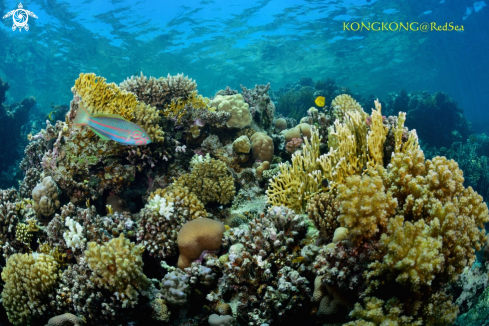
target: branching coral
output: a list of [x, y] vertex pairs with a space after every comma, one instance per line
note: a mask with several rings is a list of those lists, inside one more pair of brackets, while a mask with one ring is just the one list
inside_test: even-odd
[[381, 177], [376, 175], [375, 171], [371, 171], [371, 176], [366, 174], [361, 177], [357, 175], [351, 176], [346, 179], [346, 183], [338, 185], [338, 194], [336, 199], [339, 203], [340, 214], [337, 219], [341, 226], [348, 228], [351, 241], [356, 245], [383, 232], [387, 225], [388, 218], [394, 214], [397, 204], [390, 191], [386, 192]]
[[308, 214], [309, 219], [311, 219], [316, 227], [320, 232], [319, 238], [325, 243], [329, 243], [332, 241], [334, 232], [339, 225], [337, 218], [340, 213], [339, 206], [339, 202], [336, 198], [336, 193], [333, 189], [333, 193], [327, 192], [315, 194], [308, 202], [306, 210]]
[[221, 204], [226, 204], [230, 202], [234, 196], [235, 190], [234, 181], [224, 162], [219, 160], [212, 159], [208, 160], [203, 160], [193, 165], [192, 172], [183, 175], [175, 182], [175, 186], [180, 187], [188, 187], [199, 199], [202, 203], [206, 204], [210, 202], [217, 202]]
[[132, 76], [123, 81], [119, 86], [122, 90], [130, 92], [137, 95], [138, 100], [152, 106], [162, 109], [172, 101], [180, 98], [187, 99], [196, 90], [197, 86], [195, 81], [181, 74], [177, 74], [177, 76], [171, 76], [169, 73], [166, 79], [162, 77], [158, 78], [153, 77], [147, 78], [141, 71], [141, 76]]
[[142, 254], [145, 247], [132, 243], [121, 234], [119, 238], [114, 238], [104, 245], [100, 245], [94, 242], [88, 243], [88, 249], [85, 254], [88, 265], [93, 272], [90, 279], [94, 284], [110, 291], [122, 302], [122, 307], [130, 307], [135, 305], [138, 300], [138, 291], [145, 290], [149, 284], [149, 281], [142, 271]]
[[153, 107], [137, 100], [137, 96], [127, 91], [121, 89], [114, 83], [107, 83], [105, 78], [99, 77], [92, 73], [86, 74], [82, 73], [76, 81], [72, 91], [81, 96], [83, 105], [92, 113], [117, 114], [128, 120], [133, 122], [144, 128], [154, 142], [163, 142], [163, 137], [164, 133], [158, 125], [160, 119], [158, 111]]
[[360, 114], [363, 122], [367, 116], [358, 102], [353, 99], [350, 95], [346, 94], [338, 95], [331, 103], [332, 113], [335, 119], [339, 119], [341, 123], [350, 113], [356, 112]]
[[296, 153], [292, 155], [292, 166], [282, 163], [279, 164], [280, 171], [279, 175], [273, 178], [267, 191], [268, 198], [268, 202], [276, 206], [283, 205], [298, 212], [304, 210], [307, 202], [311, 197], [321, 189], [322, 174], [317, 161], [319, 157], [319, 146], [320, 140], [318, 134], [313, 130], [310, 143], [306, 137], [302, 153]]
[[43, 300], [56, 285], [59, 277], [58, 272], [58, 265], [52, 256], [44, 254], [13, 254], [7, 261], [6, 266], [2, 272], [2, 278], [5, 283], [5, 286], [2, 292], [2, 303], [6, 310], [10, 322], [16, 325], [21, 325], [30, 324], [33, 316], [39, 316], [43, 314], [47, 307]]

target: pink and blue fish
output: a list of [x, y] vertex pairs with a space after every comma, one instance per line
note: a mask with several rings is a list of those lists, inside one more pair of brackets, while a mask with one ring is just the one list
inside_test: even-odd
[[79, 107], [75, 118], [73, 122], [74, 125], [87, 126], [103, 140], [112, 140], [124, 145], [146, 145], [152, 142], [146, 131], [138, 125], [127, 120], [116, 114], [98, 114], [92, 115], [79, 103], [78, 107]]

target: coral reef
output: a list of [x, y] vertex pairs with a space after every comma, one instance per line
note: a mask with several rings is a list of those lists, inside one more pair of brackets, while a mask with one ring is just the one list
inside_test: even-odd
[[[449, 143], [466, 136], [469, 128], [456, 104], [445, 94], [403, 93], [396, 99], [387, 101], [387, 112], [376, 99], [363, 97], [329, 80], [316, 80], [306, 77], [273, 92], [269, 84], [235, 90], [228, 87], [210, 98], [199, 95], [196, 82], [182, 74], [159, 78], [134, 75], [117, 85], [90, 73], [79, 75], [72, 89], [74, 97], [69, 106], [56, 106], [41, 130], [39, 119], [34, 122], [36, 132], [27, 136], [28, 127], [18, 129], [29, 141], [19, 166], [10, 164], [3, 174], [21, 172], [25, 173], [18, 189], [0, 190], [0, 240], [3, 286], [2, 303], [10, 323], [17, 325], [197, 325], [451, 325], [461, 313], [458, 323], [475, 324], [480, 321], [475, 308], [485, 317], [488, 249], [484, 226], [489, 220], [488, 208], [479, 193], [487, 194], [489, 137], [472, 135], [467, 142]], [[117, 114], [146, 128], [154, 138], [152, 144], [135, 147], [99, 139], [90, 129], [72, 125], [80, 103], [94, 114]], [[424, 121], [432, 113], [447, 110], [448, 126], [436, 125], [434, 132], [450, 134], [449, 141], [431, 138]], [[1, 109], [8, 115], [23, 108], [3, 105]], [[3, 102], [8, 85], [0, 81], [0, 98]], [[319, 96], [326, 98], [325, 106], [317, 107], [314, 99]], [[420, 134], [431, 139], [419, 140], [414, 125]]]
[[[228, 302], [233, 311], [233, 316], [249, 325], [259, 325], [267, 323], [276, 318], [282, 320], [290, 313], [298, 309], [310, 299], [311, 292], [308, 281], [298, 262], [297, 247], [306, 236], [306, 224], [303, 218], [285, 207], [273, 207], [266, 215], [262, 213], [249, 222], [248, 227], [233, 229], [229, 236], [232, 246], [223, 261], [223, 275], [218, 282], [218, 289], [208, 294], [207, 299], [217, 304], [224, 302], [225, 298], [231, 298]], [[272, 279], [278, 280], [271, 284]]]
[[158, 125], [160, 118], [157, 110], [153, 107], [143, 102], [138, 102], [137, 96], [127, 91], [121, 89], [114, 83], [107, 84], [105, 78], [96, 76], [92, 73], [90, 74], [80, 74], [79, 78], [75, 81], [75, 85], [72, 90], [75, 95], [81, 96], [81, 100], [88, 111], [94, 114], [98, 113], [105, 114], [117, 114], [128, 120], [133, 122], [142, 127], [149, 135], [154, 142], [162, 142], [164, 133]]
[[235, 95], [225, 95], [227, 96], [218, 95], [212, 100], [209, 102], [210, 106], [215, 108], [219, 112], [226, 112], [230, 114], [230, 118], [227, 120], [226, 125], [229, 128], [237, 128], [241, 129], [250, 125], [252, 120], [252, 116], [249, 110], [249, 105], [244, 100], [242, 95], [239, 94]]

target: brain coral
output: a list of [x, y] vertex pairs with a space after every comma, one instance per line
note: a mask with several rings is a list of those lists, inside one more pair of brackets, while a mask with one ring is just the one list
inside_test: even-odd
[[217, 95], [214, 99], [210, 101], [210, 105], [218, 110], [230, 113], [231, 115], [226, 124], [228, 128], [239, 128], [241, 129], [251, 124], [252, 118], [251, 114], [249, 110], [249, 105], [245, 102], [241, 94], [237, 94], [235, 95]]
[[201, 218], [190, 221], [183, 226], [178, 235], [178, 246], [180, 253], [178, 261], [178, 268], [183, 269], [190, 266], [192, 261], [198, 258], [204, 250], [217, 250], [220, 248], [223, 234], [225, 230], [224, 226], [221, 222], [206, 218]]

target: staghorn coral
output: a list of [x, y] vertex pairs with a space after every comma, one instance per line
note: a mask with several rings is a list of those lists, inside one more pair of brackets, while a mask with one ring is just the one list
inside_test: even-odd
[[226, 204], [230, 202], [234, 196], [235, 192], [234, 180], [232, 176], [229, 172], [224, 162], [213, 159], [203, 159], [194, 164], [191, 172], [183, 175], [175, 182], [175, 186], [180, 187], [188, 187], [199, 199], [204, 204], [211, 202], [218, 202], [221, 204]]
[[[154, 142], [163, 142], [163, 132], [158, 124], [160, 120], [159, 112], [153, 107], [137, 100], [137, 96], [127, 91], [121, 89], [114, 83], [107, 83], [105, 78], [99, 77], [92, 73], [86, 74], [81, 73], [72, 90], [74, 94], [81, 96], [82, 102], [89, 112], [94, 114], [98, 113], [109, 114], [117, 114], [128, 120], [133, 122], [144, 128]], [[74, 111], [67, 114], [74, 117]]]
[[55, 288], [59, 277], [58, 272], [58, 264], [52, 256], [44, 254], [13, 254], [7, 261], [7, 263], [1, 274], [3, 280], [5, 284], [2, 294], [2, 303], [6, 310], [10, 322], [15, 325], [23, 325], [30, 324], [33, 317], [42, 316], [47, 307], [43, 300], [51, 290]]
[[111, 291], [122, 303], [122, 307], [133, 307], [138, 301], [139, 291], [145, 290], [149, 284], [147, 277], [143, 274], [142, 269], [143, 264], [142, 259], [142, 254], [145, 247], [132, 243], [121, 234], [119, 238], [115, 238], [102, 245], [92, 242], [88, 242], [88, 248], [85, 252], [87, 263], [90, 269], [94, 272], [91, 276], [90, 280], [97, 286]]

